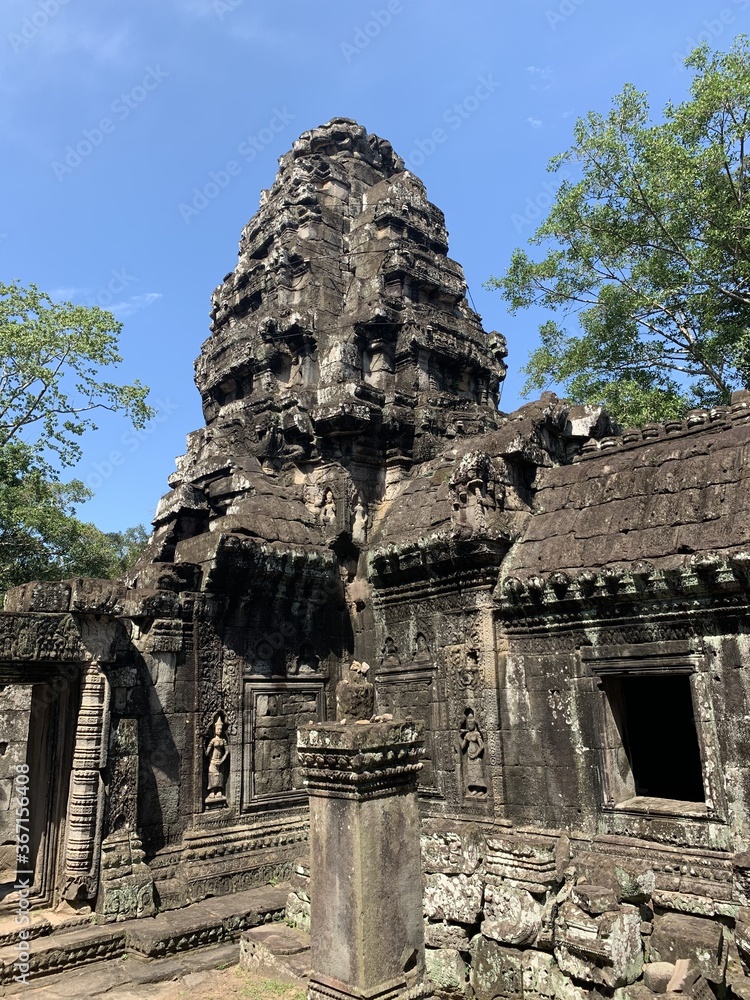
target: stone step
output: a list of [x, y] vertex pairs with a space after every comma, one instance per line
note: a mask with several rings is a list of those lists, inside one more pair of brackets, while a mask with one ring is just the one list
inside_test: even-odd
[[18, 923], [15, 913], [3, 914], [0, 918], [0, 949], [22, 939], [30, 940], [34, 938], [47, 935], [60, 931], [93, 924], [94, 918], [92, 914], [82, 915], [75, 913], [61, 911], [39, 910], [28, 913], [29, 922]]
[[[126, 954], [142, 961], [168, 957], [192, 949], [236, 941], [241, 931], [282, 918], [289, 886], [282, 884], [274, 887], [261, 887], [226, 896], [205, 900], [179, 910], [167, 911], [156, 916], [103, 925], [90, 925], [59, 930], [29, 941], [29, 977], [33, 981], [42, 976], [51, 975], [72, 967], [86, 965]], [[16, 963], [19, 956], [17, 943], [0, 948], [0, 985], [10, 984], [19, 971]]]
[[7, 1000], [79, 1000], [83, 997], [89, 1000], [100, 997], [142, 997], [151, 993], [147, 988], [156, 984], [180, 981], [188, 985], [196, 973], [236, 966], [238, 956], [238, 944], [233, 942], [146, 962], [132, 956], [122, 957], [32, 980], [29, 985], [0, 987], [0, 996]]
[[241, 967], [254, 972], [263, 971], [295, 981], [307, 981], [311, 975], [310, 950], [310, 935], [300, 930], [281, 923], [254, 928], [243, 932], [240, 936], [240, 952], [239, 961]]

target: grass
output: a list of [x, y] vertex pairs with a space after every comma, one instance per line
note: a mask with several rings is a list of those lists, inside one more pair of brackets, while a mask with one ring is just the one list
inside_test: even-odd
[[306, 1000], [306, 988], [300, 984], [281, 981], [259, 976], [236, 966], [216, 973], [219, 978], [218, 982], [188, 989], [182, 989], [177, 996], [182, 1000], [221, 1000]]

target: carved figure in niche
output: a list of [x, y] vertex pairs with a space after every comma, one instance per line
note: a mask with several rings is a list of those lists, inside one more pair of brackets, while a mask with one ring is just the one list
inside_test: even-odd
[[468, 495], [465, 488], [461, 487], [455, 492], [452, 507], [452, 520], [454, 525], [463, 525], [468, 523]]
[[414, 656], [415, 662], [429, 662], [431, 659], [431, 652], [425, 636], [422, 632], [419, 632], [416, 637], [416, 646]]
[[482, 481], [478, 479], [473, 479], [468, 486], [469, 493], [468, 500], [468, 520], [471, 526], [476, 530], [485, 531], [487, 527], [485, 508], [486, 501], [483, 495], [483, 485]]
[[367, 527], [367, 512], [362, 502], [361, 498], [357, 495], [352, 529], [352, 538], [355, 544], [363, 545], [366, 541]]
[[465, 721], [459, 733], [459, 742], [461, 753], [465, 755], [464, 776], [467, 795], [482, 796], [487, 794], [487, 786], [485, 776], [484, 762], [485, 744], [474, 715], [474, 711], [470, 708], [466, 708], [464, 713]]
[[397, 645], [392, 637], [387, 636], [383, 647], [381, 661], [383, 666], [401, 666], [401, 661]]
[[208, 766], [207, 792], [205, 803], [208, 806], [226, 805], [225, 791], [226, 781], [226, 774], [225, 765], [229, 757], [229, 749], [227, 741], [224, 737], [225, 723], [224, 714], [218, 711], [214, 717], [212, 729], [214, 733], [208, 743], [205, 753], [209, 761]]
[[315, 653], [311, 644], [306, 642], [301, 645], [299, 654], [296, 659], [294, 673], [297, 675], [306, 675], [317, 674], [319, 669], [319, 658]]
[[329, 487], [324, 494], [323, 503], [320, 515], [320, 521], [324, 528], [328, 528], [335, 527], [336, 521], [336, 505], [334, 496], [332, 491]]
[[466, 651], [464, 660], [457, 666], [456, 675], [457, 683], [460, 688], [474, 688], [477, 684], [479, 673], [479, 664], [478, 653], [476, 649], [471, 648]]

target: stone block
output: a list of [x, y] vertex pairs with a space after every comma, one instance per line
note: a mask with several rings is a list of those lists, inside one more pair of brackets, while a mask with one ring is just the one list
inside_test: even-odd
[[471, 965], [470, 982], [477, 1000], [493, 1000], [498, 997], [517, 998], [523, 994], [523, 953], [517, 950], [506, 948], [479, 934], [471, 942]]
[[727, 957], [722, 925], [712, 920], [680, 913], [669, 912], [655, 917], [653, 933], [650, 940], [651, 957], [652, 961], [667, 961], [676, 963], [678, 959], [692, 959], [704, 977], [713, 982], [723, 981]]
[[674, 964], [667, 962], [651, 962], [644, 965], [643, 971], [644, 983], [653, 993], [666, 993], [675, 970]]
[[433, 832], [423, 834], [421, 840], [422, 861], [425, 872], [440, 872], [444, 874], [459, 874], [472, 875], [477, 869], [483, 852], [484, 844], [476, 837], [472, 837], [462, 831], [461, 835], [454, 832], [439, 833]]
[[523, 959], [523, 997], [532, 997], [551, 998], [555, 996], [555, 972], [559, 972], [552, 955], [532, 950], [524, 952]]
[[556, 916], [554, 930], [555, 956], [561, 969], [577, 979], [612, 989], [633, 983], [641, 976], [643, 956], [640, 930], [641, 926], [640, 913], [635, 907], [625, 904], [614, 913], [609, 911], [596, 917], [586, 913], [569, 900], [561, 905]]
[[695, 983], [700, 977], [700, 973], [694, 962], [688, 959], [678, 959], [674, 966], [672, 973], [666, 987], [666, 992], [677, 993], [689, 993]]
[[621, 901], [636, 904], [648, 902], [655, 890], [656, 880], [654, 870], [645, 865], [639, 866], [637, 862], [625, 868], [616, 864], [615, 870], [619, 885], [619, 897]]
[[571, 891], [571, 898], [574, 903], [587, 913], [593, 916], [597, 916], [607, 912], [616, 912], [618, 908], [617, 896], [613, 890], [602, 886], [582, 884], [573, 887]]
[[287, 898], [285, 910], [285, 920], [293, 926], [307, 933], [310, 933], [310, 910], [311, 912], [310, 900], [302, 898], [297, 892], [291, 892]]
[[0, 811], [6, 811], [10, 809], [14, 791], [14, 783], [12, 778], [2, 778], [0, 781]]
[[746, 907], [741, 907], [738, 912], [735, 925], [734, 938], [740, 961], [744, 970], [745, 974], [750, 974], [750, 908]]
[[469, 933], [465, 927], [457, 924], [451, 924], [444, 922], [437, 922], [425, 921], [425, 946], [435, 949], [440, 948], [450, 948], [462, 951], [467, 951], [469, 947]]
[[445, 875], [441, 873], [432, 873], [425, 876], [424, 903], [425, 915], [431, 919], [449, 921], [471, 925], [476, 923], [480, 918], [482, 910], [483, 885], [479, 876], [454, 875]]
[[427, 979], [431, 981], [438, 996], [466, 996], [469, 992], [469, 985], [468, 966], [457, 950], [448, 948], [433, 949], [428, 947], [425, 953], [426, 973]]
[[505, 944], [520, 946], [531, 945], [535, 942], [542, 924], [542, 906], [529, 892], [511, 885], [488, 885], [485, 891], [485, 918], [481, 926], [481, 931], [484, 936]]
[[[653, 1000], [654, 994], [645, 984], [643, 981], [639, 981], [634, 984], [625, 987], [619, 988], [614, 991], [614, 1000]], [[665, 1000], [667, 996], [665, 993]]]
[[694, 1000], [716, 1000], [715, 995], [709, 983], [704, 977], [700, 976], [691, 986], [687, 991], [689, 995]]

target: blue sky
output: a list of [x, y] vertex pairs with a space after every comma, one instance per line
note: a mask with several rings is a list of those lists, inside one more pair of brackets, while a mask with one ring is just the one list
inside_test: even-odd
[[301, 0], [3, 0], [0, 12], [3, 205], [0, 212], [0, 273], [77, 302], [102, 304], [123, 320], [121, 380], [139, 378], [150, 387], [157, 418], [139, 435], [118, 418], [105, 415], [84, 441], [84, 459], [75, 471], [96, 493], [79, 513], [108, 531], [150, 521], [188, 432], [203, 424], [191, 366], [208, 331], [209, 294], [234, 266], [240, 230], [257, 209], [260, 191], [273, 183], [278, 158], [301, 132], [337, 116], [349, 116], [392, 142], [446, 214], [452, 256], [463, 264], [474, 302], [488, 330], [498, 329], [509, 339], [509, 370], [501, 406], [508, 411], [520, 404], [521, 366], [534, 342], [538, 316], [508, 316], [500, 296], [481, 287], [490, 275], [503, 272], [513, 248], [526, 242], [549, 201], [548, 159], [569, 147], [575, 119], [590, 110], [605, 111], [626, 81], [648, 91], [654, 111], [685, 96], [691, 76], [681, 67], [684, 56], [702, 39], [723, 50], [740, 31], [750, 31], [750, 0], [629, 0], [493, 0], [354, 0], [313, 3]]

